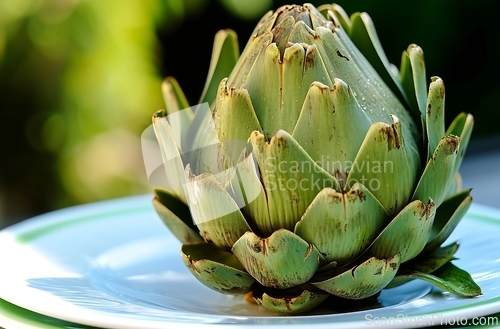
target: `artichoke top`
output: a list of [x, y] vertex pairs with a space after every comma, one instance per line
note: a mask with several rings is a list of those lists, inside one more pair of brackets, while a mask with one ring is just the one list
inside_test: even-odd
[[[218, 92], [212, 105], [213, 119], [218, 142], [224, 144], [250, 140], [255, 150], [266, 141], [274, 146], [284, 136], [290, 137], [304, 155], [295, 159], [301, 168], [313, 162], [334, 178], [323, 176], [322, 181], [334, 181], [325, 185], [347, 192], [360, 178], [374, 182], [372, 192], [377, 189], [376, 196], [390, 214], [394, 214], [406, 204], [414, 190], [420, 165], [416, 142], [420, 135], [409, 112], [403, 105], [349, 38], [333, 14], [328, 21], [313, 5], [307, 4], [303, 6], [285, 6], [263, 17], [228, 77], [220, 82]], [[219, 172], [236, 163], [242, 147], [230, 148], [226, 147], [224, 167], [199, 170], [199, 165], [192, 172]], [[373, 171], [369, 164], [381, 167], [374, 171], [388, 171], [398, 168], [400, 174], [392, 180], [386, 180], [384, 186], [375, 185], [377, 178], [366, 175], [365, 171]], [[318, 190], [310, 189], [289, 197], [304, 202], [299, 212], [303, 212]], [[363, 144], [370, 129], [381, 145], [375, 148], [369, 143]], [[392, 149], [399, 149], [388, 157], [369, 153], [377, 149], [380, 154]], [[296, 213], [294, 219], [287, 220], [289, 229], [302, 215]], [[273, 158], [282, 163], [291, 160], [279, 159], [268, 154], [267, 159]], [[275, 169], [259, 166], [261, 173]], [[392, 168], [380, 168], [385, 164]]]
[[[312, 5], [307, 4], [303, 6], [283, 6], [274, 13], [269, 13], [261, 19], [226, 83], [227, 88], [243, 88], [248, 91], [257, 117], [268, 140], [279, 129], [292, 133], [296, 127], [305, 100], [311, 84], [315, 83], [316, 88], [326, 90], [334, 88], [335, 79], [341, 79], [348, 84], [358, 103], [370, 122], [392, 123], [391, 115], [397, 116], [402, 123], [403, 131], [408, 134], [409, 143], [416, 149], [415, 139], [420, 135], [409, 113], [360, 52], [342, 29], [337, 19], [333, 15], [329, 21]], [[351, 122], [353, 134], [362, 135], [366, 132], [360, 122]], [[342, 138], [343, 142], [351, 138]]]
[[[356, 13], [349, 18], [338, 5], [326, 5], [319, 8], [306, 4], [282, 7], [262, 17], [240, 57], [234, 32], [228, 30], [217, 33], [207, 81], [199, 105], [191, 108], [174, 78], [167, 78], [163, 86], [167, 111], [158, 111], [153, 118], [153, 125], [162, 153], [168, 190], [157, 190], [154, 204], [163, 221], [183, 243], [181, 254], [186, 265], [199, 280], [211, 288], [224, 293], [253, 292], [255, 300], [270, 310], [287, 313], [305, 312], [325, 300], [329, 294], [351, 299], [366, 299], [390, 284], [397, 285], [416, 277], [436, 283], [443, 288], [464, 296], [475, 296], [481, 291], [467, 275], [450, 263], [458, 245], [438, 248], [448, 237], [471, 203], [470, 191], [460, 191], [458, 170], [473, 127], [473, 116], [463, 113], [444, 131], [444, 84], [435, 76], [427, 88], [422, 49], [413, 44], [403, 54], [401, 69], [396, 71], [384, 55], [369, 15]], [[455, 286], [457, 275], [467, 284]], [[445, 274], [436, 275], [441, 267]]]

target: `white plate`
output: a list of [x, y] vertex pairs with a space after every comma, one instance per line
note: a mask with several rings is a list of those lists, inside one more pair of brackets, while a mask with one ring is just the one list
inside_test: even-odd
[[450, 240], [458, 240], [461, 244], [455, 264], [469, 271], [483, 290], [484, 296], [465, 300], [434, 289], [422, 282], [415, 281], [397, 288], [384, 290], [377, 300], [381, 303], [374, 308], [339, 314], [296, 316], [277, 316], [267, 313], [258, 306], [244, 302], [243, 298], [222, 295], [205, 287], [192, 276], [182, 263], [179, 254], [180, 244], [163, 225], [151, 206], [151, 195], [109, 201], [65, 209], [40, 216], [13, 226], [0, 232], [0, 298], [31, 311], [68, 321], [94, 326], [119, 329], [189, 328], [195, 327], [226, 328], [242, 326], [252, 328], [264, 324], [282, 328], [296, 327], [319, 328], [331, 328], [332, 324], [347, 329], [379, 324], [385, 327], [402, 328], [438, 325], [447, 321], [481, 316], [500, 312], [500, 210], [474, 205], [455, 231]]

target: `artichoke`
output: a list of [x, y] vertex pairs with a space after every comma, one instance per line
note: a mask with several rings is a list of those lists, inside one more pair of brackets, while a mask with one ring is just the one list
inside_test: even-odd
[[384, 288], [396, 286], [414, 279], [422, 279], [462, 297], [478, 296], [481, 291], [469, 274], [452, 264], [458, 243], [442, 246], [472, 202], [469, 190], [460, 190], [459, 168], [472, 131], [473, 117], [462, 112], [445, 131], [444, 116], [444, 85], [440, 77], [432, 77], [428, 87], [422, 49], [413, 43], [404, 51], [400, 70], [388, 63], [369, 15], [357, 12], [350, 17], [336, 4], [317, 7], [306, 4], [285, 6], [262, 17], [240, 57], [235, 33], [227, 29], [216, 34], [208, 78], [199, 105], [190, 107], [177, 82], [168, 77], [162, 86], [167, 109], [154, 113], [153, 126], [162, 154], [165, 170], [165, 188], [156, 190], [153, 204], [160, 217], [182, 244], [181, 257], [194, 276], [208, 287], [225, 294], [249, 294], [256, 303], [273, 312], [289, 314], [308, 312], [332, 295], [358, 301], [375, 295]]

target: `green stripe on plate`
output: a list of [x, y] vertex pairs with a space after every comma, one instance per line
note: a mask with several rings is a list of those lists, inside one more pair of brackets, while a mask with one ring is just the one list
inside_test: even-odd
[[21, 244], [28, 243], [42, 236], [64, 228], [65, 228], [79, 224], [83, 222], [96, 220], [104, 217], [113, 216], [127, 215], [141, 212], [150, 211], [153, 209], [152, 206], [142, 206], [133, 208], [116, 210], [100, 213], [73, 218], [63, 221], [52, 224], [46, 225], [42, 227], [24, 232], [16, 236], [16, 241]]
[[0, 318], [2, 317], [8, 319], [12, 322], [12, 321], [42, 329], [89, 329], [98, 328], [79, 324], [77, 324], [61, 320], [33, 312], [10, 303], [0, 298]]

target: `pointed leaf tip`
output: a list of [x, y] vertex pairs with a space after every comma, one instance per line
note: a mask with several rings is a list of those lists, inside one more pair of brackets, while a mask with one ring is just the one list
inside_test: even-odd
[[236, 33], [231, 30], [221, 30], [216, 34], [214, 42], [210, 66], [205, 85], [199, 103], [203, 103], [206, 102], [211, 103], [215, 100], [219, 83], [223, 79], [228, 77], [236, 64], [239, 56], [238, 42]]
[[382, 258], [386, 258], [397, 253], [401, 253], [401, 264], [417, 256], [423, 249], [428, 239], [433, 224], [435, 212], [435, 206], [433, 201], [430, 199], [427, 205], [418, 200], [410, 203], [392, 220], [374, 241], [367, 251], [367, 255]]
[[270, 311], [282, 314], [297, 314], [306, 312], [316, 307], [328, 298], [329, 294], [318, 291], [312, 292], [304, 289], [300, 294], [293, 294], [293, 292], [287, 294], [287, 290], [283, 290], [280, 294], [275, 296], [271, 293], [263, 293], [262, 297], [258, 297], [254, 296], [255, 302]]
[[[340, 193], [330, 188], [326, 188], [320, 191], [295, 227], [295, 233], [318, 248], [328, 261], [334, 261], [342, 265], [346, 264], [356, 258], [370, 244], [386, 223], [388, 215], [370, 191], [359, 183], [354, 185], [350, 191], [345, 193]], [[322, 227], [322, 232], [318, 235], [318, 227]], [[354, 240], [360, 242], [353, 245]]]
[[289, 288], [302, 284], [310, 280], [323, 260], [317, 249], [293, 233], [283, 229], [275, 231], [269, 238], [262, 238], [256, 235], [252, 232], [245, 233], [234, 245], [232, 249], [233, 253], [249, 273], [260, 283], [265, 287], [282, 289]]
[[221, 250], [204, 242], [188, 243], [182, 245], [181, 252], [181, 256], [184, 263], [197, 279], [208, 287], [221, 293], [228, 294], [241, 294], [250, 291], [255, 281], [244, 269], [233, 254]]
[[181, 110], [186, 109], [190, 106], [180, 86], [175, 78], [171, 77], [167, 77], [163, 82], [161, 86], [167, 113], [171, 114]]
[[445, 106], [444, 108], [445, 95], [444, 82], [438, 77], [432, 77], [427, 100], [426, 111], [426, 131], [428, 143], [428, 158], [429, 160], [437, 147], [439, 142], [445, 135], [445, 122], [444, 124], [445, 116]]
[[361, 299], [369, 297], [380, 291], [390, 283], [398, 271], [400, 264], [400, 254], [398, 253], [393, 256], [386, 259], [380, 259], [373, 257], [358, 265], [349, 269], [342, 273], [327, 280], [318, 282], [311, 283], [317, 287], [334, 295], [351, 299]]
[[425, 200], [432, 198], [436, 204], [438, 208], [446, 197], [449, 190], [449, 186], [453, 183], [455, 162], [460, 144], [460, 138], [455, 136], [446, 136], [440, 140], [438, 145], [432, 156], [428, 162], [413, 195], [413, 200]]
[[436, 214], [431, 234], [424, 251], [431, 251], [439, 247], [451, 234], [467, 211], [472, 203], [472, 198], [470, 195], [470, 190], [466, 190], [454, 195], [442, 203], [440, 207], [436, 210]]
[[164, 223], [176, 237], [179, 240], [184, 243], [202, 241], [201, 237], [198, 233], [198, 229], [194, 224], [188, 206], [169, 191], [160, 190], [156, 189], [153, 201], [154, 208]]
[[404, 276], [407, 277], [417, 278], [428, 282], [444, 290], [461, 297], [474, 297], [482, 295], [482, 291], [479, 285], [474, 281], [469, 273], [459, 268], [450, 262], [449, 262], [431, 274], [420, 272], [414, 272]]

